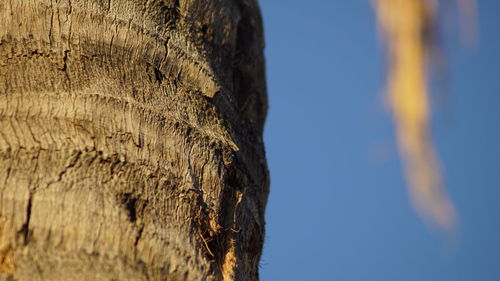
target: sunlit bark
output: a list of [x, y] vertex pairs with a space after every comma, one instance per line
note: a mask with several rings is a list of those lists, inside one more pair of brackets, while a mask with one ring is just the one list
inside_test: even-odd
[[263, 45], [261, 21], [256, 1], [125, 0], [12, 0], [0, 2], [0, 280], [257, 280], [263, 238], [264, 212], [268, 190], [268, 178], [261, 135], [267, 106], [262, 53]]

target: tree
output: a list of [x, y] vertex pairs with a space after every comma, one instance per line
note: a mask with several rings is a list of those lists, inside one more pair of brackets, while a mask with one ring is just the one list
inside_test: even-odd
[[262, 130], [267, 106], [264, 71], [262, 24], [256, 0], [189, 0], [9, 0], [0, 2], [0, 280], [256, 280], [264, 233], [264, 213], [269, 183], [262, 139]]

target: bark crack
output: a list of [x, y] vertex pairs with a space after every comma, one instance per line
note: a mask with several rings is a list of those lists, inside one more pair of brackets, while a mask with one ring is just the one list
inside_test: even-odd
[[27, 203], [26, 212], [26, 221], [18, 232], [18, 234], [22, 236], [23, 242], [25, 246], [29, 243], [30, 234], [29, 227], [31, 218], [32, 208], [32, 201], [33, 195], [30, 191]]
[[69, 169], [74, 167], [78, 161], [82, 153], [81, 151], [77, 151], [76, 154], [68, 165], [60, 172], [56, 181], [57, 182], [61, 181], [64, 174], [66, 174]]
[[141, 225], [138, 231], [136, 238], [134, 242], [134, 246], [136, 249], [139, 242], [142, 237], [142, 236], [144, 229], [144, 225]]
[[[59, 68], [62, 71], [66, 71], [67, 69], [67, 61], [69, 50], [65, 50], [64, 52], [63, 59], [63, 66]], [[68, 79], [69, 81], [69, 78]]]
[[137, 210], [136, 208], [137, 198], [133, 197], [131, 193], [126, 193], [121, 195], [121, 202], [125, 208], [126, 211], [130, 222], [133, 223], [137, 221]]

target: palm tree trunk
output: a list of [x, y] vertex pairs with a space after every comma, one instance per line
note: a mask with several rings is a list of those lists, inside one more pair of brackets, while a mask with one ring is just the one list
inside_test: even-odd
[[264, 72], [262, 25], [257, 3], [253, 0], [1, 0], [0, 5], [0, 280], [258, 280], [258, 266], [264, 234], [264, 213], [269, 183], [262, 140], [262, 129], [267, 106]]

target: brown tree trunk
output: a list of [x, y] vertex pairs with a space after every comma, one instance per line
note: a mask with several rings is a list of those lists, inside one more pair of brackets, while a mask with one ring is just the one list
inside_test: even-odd
[[262, 28], [257, 2], [249, 0], [0, 0], [0, 280], [256, 280], [264, 233], [264, 212], [268, 190], [268, 178], [262, 140], [262, 129], [267, 107], [264, 73]]

